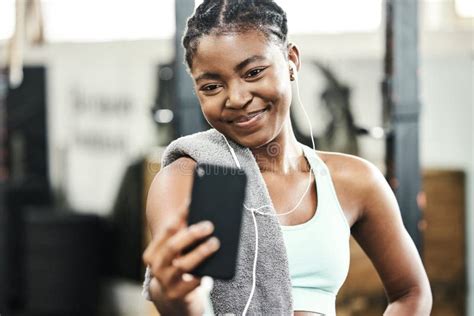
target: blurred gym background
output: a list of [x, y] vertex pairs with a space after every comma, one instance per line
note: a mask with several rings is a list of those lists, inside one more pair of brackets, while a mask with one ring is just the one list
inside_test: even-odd
[[[160, 156], [165, 146], [176, 137], [209, 128], [203, 119], [182, 62], [182, 51], [179, 44], [185, 21], [198, 3], [191, 0], [0, 0], [0, 315], [157, 315], [140, 294], [143, 269], [141, 254], [150, 237], [144, 221], [144, 204], [149, 183], [160, 167]], [[474, 223], [473, 40], [474, 2], [467, 0], [311, 0], [279, 0], [279, 4], [288, 12], [290, 39], [301, 48], [303, 65], [300, 74], [302, 99], [312, 119], [318, 148], [356, 154], [373, 162], [385, 173], [398, 198], [404, 221], [422, 256], [431, 281], [434, 296], [433, 315], [474, 315]], [[386, 303], [382, 286], [372, 266], [356, 243], [352, 242], [350, 274], [338, 297], [338, 315], [381, 315]], [[310, 143], [308, 130], [299, 109], [293, 106], [292, 119], [300, 141]]]

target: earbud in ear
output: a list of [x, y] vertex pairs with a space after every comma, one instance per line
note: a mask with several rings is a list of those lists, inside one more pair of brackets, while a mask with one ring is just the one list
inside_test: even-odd
[[289, 70], [290, 74], [290, 81], [294, 81], [296, 79], [293, 67], [290, 66]]

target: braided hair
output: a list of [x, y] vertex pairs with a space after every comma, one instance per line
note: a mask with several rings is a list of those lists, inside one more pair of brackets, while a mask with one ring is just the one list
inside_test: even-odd
[[192, 66], [192, 59], [196, 52], [201, 37], [205, 35], [216, 35], [230, 33], [240, 33], [251, 30], [257, 30], [261, 32], [267, 40], [271, 40], [281, 45], [286, 48], [287, 44], [287, 35], [288, 31], [286, 14], [273, 0], [205, 0], [202, 4], [197, 7], [193, 15], [187, 20], [187, 28], [183, 37], [182, 42], [185, 49], [185, 60], [190, 69]]

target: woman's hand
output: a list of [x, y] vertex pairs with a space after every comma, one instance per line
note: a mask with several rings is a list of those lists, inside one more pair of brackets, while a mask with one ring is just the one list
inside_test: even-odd
[[216, 237], [211, 237], [197, 246], [190, 252], [183, 254], [183, 250], [199, 241], [211, 235], [214, 229], [212, 223], [208, 221], [201, 222], [187, 227], [183, 219], [167, 225], [163, 230], [159, 231], [147, 248], [143, 256], [144, 262], [150, 267], [153, 277], [150, 286], [150, 296], [160, 313], [167, 315], [202, 315], [204, 311], [204, 305], [197, 289], [200, 284], [201, 279], [188, 274], [207, 258], [219, 249], [219, 242]]

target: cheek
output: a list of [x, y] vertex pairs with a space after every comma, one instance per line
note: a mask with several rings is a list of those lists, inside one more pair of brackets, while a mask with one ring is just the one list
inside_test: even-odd
[[289, 106], [291, 102], [291, 87], [288, 80], [288, 82], [282, 78], [282, 74], [276, 74], [265, 82], [263, 86], [263, 90], [266, 96], [274, 103], [278, 105], [278, 108], [284, 107], [285, 108]]
[[199, 98], [199, 102], [201, 107], [202, 112], [206, 119], [209, 121], [217, 120], [220, 116], [220, 104], [217, 99], [209, 98]]

